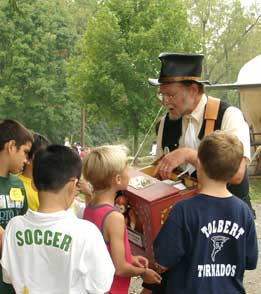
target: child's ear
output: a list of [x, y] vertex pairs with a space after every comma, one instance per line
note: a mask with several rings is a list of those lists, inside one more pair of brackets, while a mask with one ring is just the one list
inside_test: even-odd
[[15, 140], [11, 140], [6, 143], [7, 149], [7, 150], [9, 153], [13, 153], [17, 151], [17, 148]]
[[71, 203], [76, 195], [76, 188], [78, 181], [78, 179], [74, 179], [76, 180], [72, 180], [67, 183], [68, 187], [68, 193], [70, 196], [70, 201], [71, 199]]
[[240, 184], [242, 181], [244, 177], [246, 168], [247, 166], [247, 160], [248, 160], [247, 158], [243, 158], [241, 161], [240, 165], [236, 173], [235, 174], [229, 181], [230, 184]]
[[202, 165], [199, 159], [197, 159], [197, 166], [196, 171], [197, 169], [197, 174], [198, 176], [202, 174], [202, 172], [204, 172], [203, 166]]
[[199, 159], [197, 161], [197, 173], [198, 187], [200, 191], [202, 187], [201, 184], [203, 183], [204, 179], [206, 176], [206, 174], [203, 166]]
[[66, 184], [68, 189], [68, 191], [70, 195], [74, 193], [75, 189], [76, 189], [77, 179], [73, 180], [71, 180]]
[[115, 180], [115, 184], [118, 185], [122, 184], [121, 183], [121, 179], [122, 181], [121, 176], [122, 175], [116, 175], [114, 179]]
[[203, 168], [202, 167], [201, 163], [198, 157], [197, 160], [197, 169]]
[[76, 180], [71, 181], [72, 185], [72, 189], [75, 190], [76, 190], [77, 184], [79, 180], [78, 179], [74, 179]]

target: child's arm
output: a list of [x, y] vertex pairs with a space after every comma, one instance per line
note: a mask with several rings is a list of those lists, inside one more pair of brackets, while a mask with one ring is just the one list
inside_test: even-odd
[[78, 181], [77, 186], [78, 192], [84, 194], [85, 198], [85, 202], [88, 203], [89, 203], [92, 198], [93, 198], [93, 194], [90, 186], [86, 180], [82, 179]]
[[2, 267], [2, 273], [3, 281], [7, 284], [12, 284], [12, 283], [6, 270]]
[[0, 258], [1, 256], [2, 250], [3, 238], [4, 230], [2, 226], [0, 224]]
[[246, 256], [246, 270], [252, 270], [256, 268], [257, 267], [258, 255], [258, 245], [256, 231], [255, 227], [255, 223], [251, 214], [251, 222], [247, 237]]
[[165, 267], [160, 265], [157, 263], [155, 263], [155, 267], [158, 273], [162, 274], [163, 273], [169, 270], [168, 269], [168, 268]]
[[112, 212], [107, 218], [105, 222], [104, 235], [105, 239], [109, 241], [111, 249], [111, 255], [116, 271], [116, 275], [123, 277], [131, 277], [140, 275], [151, 283], [160, 283], [161, 279], [158, 273], [157, 273], [151, 269], [144, 267], [140, 267], [126, 262], [125, 257], [124, 236], [124, 232], [125, 226], [124, 217], [121, 213], [117, 212]]
[[9, 267], [11, 260], [11, 256], [13, 256], [11, 248], [10, 239], [10, 233], [9, 235], [10, 227], [10, 221], [5, 230], [0, 226], [1, 228], [1, 238], [2, 242], [1, 255], [2, 277], [3, 281], [8, 284], [11, 284], [11, 278], [9, 274], [10, 272]]
[[240, 184], [242, 181], [244, 177], [248, 159], [245, 156], [242, 160], [238, 170], [234, 176], [229, 180], [229, 184]]

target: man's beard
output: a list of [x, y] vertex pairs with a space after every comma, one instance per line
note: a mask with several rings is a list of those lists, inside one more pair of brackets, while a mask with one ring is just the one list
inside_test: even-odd
[[177, 111], [174, 106], [170, 104], [171, 105], [169, 105], [166, 107], [168, 111], [168, 115], [170, 120], [174, 121], [177, 120], [181, 118], [182, 114], [178, 112]]
[[179, 111], [173, 106], [175, 105], [170, 104], [165, 107], [167, 108], [169, 115], [169, 119], [172, 120], [177, 120], [181, 118], [184, 114], [186, 114], [191, 107], [191, 103], [189, 102], [188, 93], [184, 92], [183, 95], [183, 109]]

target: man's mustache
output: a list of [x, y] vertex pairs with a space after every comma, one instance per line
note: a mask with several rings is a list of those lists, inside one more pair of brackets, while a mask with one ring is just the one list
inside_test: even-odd
[[[169, 114], [169, 119], [172, 120], [177, 120], [181, 117], [179, 113], [177, 112], [176, 107], [173, 106], [175, 105], [170, 104], [168, 105], [166, 105], [166, 109], [168, 110]], [[175, 110], [176, 114], [177, 115], [174, 115], [169, 111], [173, 110], [171, 111]]]

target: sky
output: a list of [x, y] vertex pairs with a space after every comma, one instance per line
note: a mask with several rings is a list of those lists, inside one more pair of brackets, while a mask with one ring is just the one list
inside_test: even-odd
[[241, 4], [244, 6], [250, 6], [252, 4], [256, 2], [256, 3], [261, 4], [261, 0], [240, 0]]

